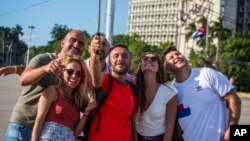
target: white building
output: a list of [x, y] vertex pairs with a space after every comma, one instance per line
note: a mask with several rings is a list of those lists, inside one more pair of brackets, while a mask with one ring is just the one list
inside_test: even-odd
[[202, 49], [196, 45], [196, 40], [191, 39], [186, 42], [185, 36], [188, 32], [186, 28], [189, 23], [196, 21], [203, 16], [207, 17], [209, 22], [218, 20], [218, 16], [225, 16], [224, 25], [229, 28], [235, 31], [236, 27], [237, 1], [238, 0], [129, 0], [129, 11], [128, 34], [130, 35], [134, 33], [138, 34], [140, 37], [140, 39], [152, 45], [159, 45], [160, 42], [168, 42], [166, 41], [174, 42], [179, 50], [187, 56], [189, 54], [190, 48]]

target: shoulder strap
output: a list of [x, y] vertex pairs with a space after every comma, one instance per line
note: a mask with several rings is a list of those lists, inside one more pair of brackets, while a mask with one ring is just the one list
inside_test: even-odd
[[127, 80], [126, 81], [130, 86], [131, 90], [132, 89], [134, 97], [137, 97], [138, 95], [138, 91], [137, 86], [133, 83]]
[[[101, 96], [101, 97], [98, 104], [96, 109], [92, 116], [92, 119], [97, 113], [98, 115], [97, 119], [98, 117], [97, 123], [96, 132], [99, 132], [100, 124], [100, 113], [98, 113], [101, 108], [104, 104], [110, 94], [111, 88], [112, 90], [113, 83], [113, 79], [111, 75], [112, 74], [108, 74], [109, 83], [107, 92]], [[137, 93], [138, 91], [136, 85], [131, 82], [126, 80], [127, 83], [129, 83], [131, 89], [132, 89], [134, 97], [135, 97], [139, 94]], [[135, 124], [132, 124], [132, 129], [134, 129], [133, 125]], [[130, 118], [131, 120], [131, 124], [132, 122], [132, 117]], [[134, 138], [134, 135], [133, 136]]]
[[[135, 109], [134, 107], [132, 115], [131, 114], [130, 119], [132, 130], [132, 137], [135, 141], [137, 134], [136, 133], [136, 129], [135, 125], [134, 116], [136, 111], [136, 107]], [[137, 98], [138, 94], [138, 90], [136, 85], [135, 84], [131, 82], [126, 80], [126, 81], [130, 86], [131, 90], [132, 88], [134, 98]]]
[[111, 88], [112, 90], [113, 83], [113, 79], [111, 75], [112, 74], [108, 74], [108, 81], [109, 79], [108, 89], [106, 93], [104, 94], [102, 94], [102, 95], [95, 111], [93, 114], [92, 118], [97, 114], [98, 114], [97, 121], [96, 132], [99, 132], [100, 124], [100, 116], [101, 116], [99, 111], [104, 104], [110, 94]]
[[106, 100], [109, 95], [113, 85], [113, 80], [110, 74], [108, 76], [108, 81], [109, 81], [108, 85], [108, 89], [106, 93], [104, 92], [102, 88], [95, 89], [96, 99], [98, 104], [95, 110], [91, 112], [91, 115], [87, 120], [84, 130], [84, 135], [86, 139], [88, 138], [88, 134], [90, 126], [91, 123], [93, 118], [97, 115], [98, 117], [97, 116], [97, 121], [96, 132], [99, 132], [100, 122], [100, 113], [98, 113], [101, 108], [104, 104]]
[[108, 88], [107, 92], [102, 94], [100, 97], [96, 110], [96, 114], [104, 104], [106, 100], [109, 95], [113, 85], [113, 80], [111, 75], [109, 73], [108, 75], [108, 79], [109, 81]]

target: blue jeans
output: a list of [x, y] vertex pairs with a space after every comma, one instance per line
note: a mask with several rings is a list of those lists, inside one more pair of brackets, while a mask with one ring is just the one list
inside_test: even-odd
[[4, 137], [4, 141], [30, 141], [31, 139], [32, 129], [23, 125], [16, 123], [9, 123], [7, 130]]

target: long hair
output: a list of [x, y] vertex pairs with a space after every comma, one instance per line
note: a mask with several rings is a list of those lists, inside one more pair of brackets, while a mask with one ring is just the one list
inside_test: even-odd
[[140, 57], [139, 61], [138, 59], [139, 64], [136, 71], [136, 85], [138, 88], [138, 102], [137, 113], [142, 114], [145, 108], [146, 102], [146, 98], [144, 94], [144, 90], [146, 89], [143, 73], [141, 70], [141, 66], [142, 58], [146, 56], [148, 54], [152, 54], [156, 56], [157, 57], [158, 67], [159, 65], [158, 70], [156, 76], [156, 82], [160, 84], [163, 84], [164, 82], [164, 71], [163, 67], [162, 62], [159, 56], [154, 53], [149, 52]]
[[77, 87], [72, 91], [73, 101], [74, 105], [81, 111], [84, 112], [85, 108], [86, 108], [89, 101], [89, 95], [92, 96], [93, 96], [94, 92], [93, 91], [90, 74], [83, 59], [78, 55], [67, 55], [61, 62], [62, 67], [64, 67], [65, 68], [68, 64], [72, 62], [76, 62], [81, 66], [81, 70], [83, 75], [82, 74], [81, 80]]

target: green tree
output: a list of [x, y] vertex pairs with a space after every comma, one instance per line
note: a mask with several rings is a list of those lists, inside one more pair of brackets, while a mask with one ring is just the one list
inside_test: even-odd
[[[186, 42], [190, 40], [190, 39], [195, 40], [191, 38], [192, 34], [196, 31], [202, 26], [206, 25], [207, 23], [207, 18], [203, 16], [204, 17], [199, 18], [196, 23], [196, 21], [194, 21], [188, 24], [187, 28], [186, 26], [187, 34], [186, 33], [185, 38]], [[205, 47], [206, 45], [206, 36], [201, 36], [203, 37], [198, 38], [196, 43], [198, 43], [196, 44], [200, 47]]]
[[[200, 38], [196, 39], [196, 44], [200, 47], [204, 47], [200, 49], [202, 50], [197, 50], [191, 49], [189, 56], [189, 60], [192, 66], [194, 67], [209, 66], [213, 66], [210, 64], [212, 64], [210, 60], [208, 59], [210, 58], [206, 51], [205, 50], [206, 46], [207, 47], [209, 51], [209, 49], [211, 45], [210, 43], [209, 45], [209, 41], [207, 45], [206, 44], [206, 36], [208, 35], [206, 35]], [[192, 34], [199, 29], [197, 29], [198, 26], [199, 28], [202, 24], [203, 26], [207, 24], [207, 18], [203, 17], [202, 17], [197, 20], [198, 21], [194, 21], [190, 23], [189, 23], [186, 29], [187, 30], [187, 34], [185, 36], [186, 42], [190, 40], [190, 39], [194, 40], [195, 39], [191, 38]]]
[[195, 22], [191, 22], [191, 24], [190, 22], [186, 28], [187, 32], [187, 34], [185, 36], [185, 40], [186, 42], [190, 40], [188, 39], [190, 39], [192, 35], [197, 29]]
[[235, 79], [235, 85], [237, 86], [237, 90], [239, 91], [248, 92], [250, 91], [249, 82], [250, 84], [250, 55], [249, 57], [250, 51], [250, 43], [249, 39], [238, 37], [236, 38], [231, 38], [222, 43], [220, 47], [221, 49], [221, 60], [220, 58], [221, 64], [222, 64], [219, 69], [221, 70], [230, 77], [234, 77]]
[[51, 35], [52, 41], [49, 42], [58, 41], [59, 41], [63, 39], [66, 34], [72, 29], [70, 28], [68, 28], [67, 25], [63, 25], [55, 24], [55, 25], [50, 33]]
[[[190, 61], [193, 66], [203, 66], [212, 67], [214, 68], [219, 65], [217, 60], [219, 60], [219, 47], [220, 43], [227, 39], [231, 36], [231, 30], [223, 27], [223, 18], [219, 18], [218, 21], [213, 21], [211, 22], [211, 26], [209, 26], [207, 47], [207, 51], [204, 51], [205, 48], [202, 49], [204, 50], [197, 51], [191, 50], [190, 57]], [[200, 46], [206, 46], [205, 39], [206, 37], [204, 36], [197, 41], [197, 44]], [[205, 24], [207, 21], [208, 20], [204, 17], [203, 17], [197, 21], [199, 22], [197, 23]], [[213, 41], [216, 40], [218, 41], [217, 44], [214, 44]], [[188, 37], [187, 34], [186, 37]]]
[[17, 24], [14, 28], [4, 27], [0, 27], [0, 30], [2, 34], [1, 39], [3, 44], [2, 45], [1, 57], [0, 58], [2, 59], [1, 64], [7, 64], [11, 65], [16, 64], [24, 64], [25, 53], [27, 49], [28, 46], [22, 41], [18, 38], [23, 35], [22, 29], [21, 25], [19, 25]]
[[224, 41], [230, 37], [231, 37], [232, 33], [232, 30], [224, 27], [223, 24], [224, 19], [221, 17], [219, 17], [218, 21], [212, 21], [212, 25], [209, 29], [209, 31], [210, 35], [214, 38], [217, 38], [218, 40], [218, 42]]
[[206, 50], [202, 49], [204, 50], [197, 51], [193, 49], [191, 49], [189, 56], [189, 61], [192, 67], [209, 67], [214, 68], [216, 69], [213, 62], [214, 61], [215, 53], [215, 45], [211, 44], [208, 44], [208, 49], [207, 53]]
[[23, 28], [21, 27], [22, 26], [17, 24], [14, 28], [11, 29], [12, 40], [17, 41], [18, 43], [19, 39], [19, 36], [23, 36], [23, 31], [22, 33]]
[[223, 64], [218, 64], [219, 62], [218, 63], [220, 51], [220, 44], [226, 40], [230, 37], [231, 37], [232, 33], [232, 30], [229, 29], [224, 27], [223, 24], [224, 19], [221, 16], [220, 18], [219, 16], [218, 21], [212, 21], [212, 25], [209, 30], [211, 37], [212, 37], [218, 41], [218, 44], [216, 46], [216, 53], [214, 61], [214, 63], [216, 66], [221, 65]]
[[154, 47], [155, 50], [153, 51], [160, 56], [161, 56], [162, 52], [167, 48], [175, 44], [172, 42], [168, 42], [170, 41], [166, 42], [161, 42], [159, 46]]

